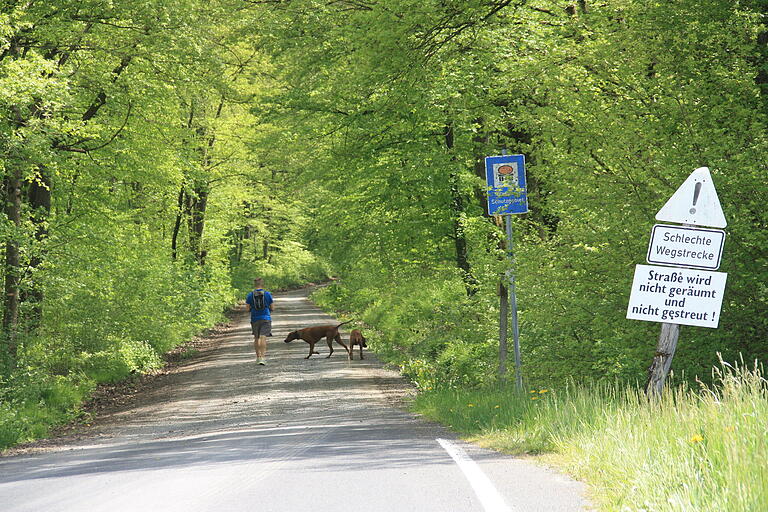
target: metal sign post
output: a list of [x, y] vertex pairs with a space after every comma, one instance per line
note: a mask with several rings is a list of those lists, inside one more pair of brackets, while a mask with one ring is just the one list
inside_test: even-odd
[[519, 338], [518, 311], [517, 308], [515, 284], [514, 261], [513, 235], [511, 215], [505, 215], [505, 225], [507, 237], [507, 244], [510, 269], [508, 270], [509, 286], [509, 294], [510, 308], [512, 319], [512, 327], [515, 362], [516, 388], [520, 391], [523, 387], [521, 356]]
[[[502, 156], [489, 157], [485, 158], [488, 190], [488, 211], [490, 215], [502, 215], [505, 219], [505, 228], [507, 239], [507, 255], [509, 262], [509, 269], [506, 273], [509, 284], [509, 310], [511, 310], [513, 342], [515, 361], [516, 389], [522, 391], [523, 385], [517, 304], [516, 299], [514, 264], [514, 245], [511, 215], [524, 213], [528, 211], [524, 155], [507, 155], [507, 150], [502, 150]], [[504, 379], [506, 371], [507, 343], [507, 317], [506, 304], [502, 304], [500, 308], [500, 319], [499, 374]]]

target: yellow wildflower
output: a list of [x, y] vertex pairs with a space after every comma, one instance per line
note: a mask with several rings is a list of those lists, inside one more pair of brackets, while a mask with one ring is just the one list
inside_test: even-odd
[[544, 390], [541, 390], [537, 393], [541, 394], [546, 393], [549, 391], [546, 389], [542, 389]]
[[469, 403], [468, 402], [467, 407], [474, 407], [475, 405], [471, 403]]
[[690, 442], [695, 444], [696, 443], [702, 442], [704, 439], [700, 434], [695, 434], [690, 438]]

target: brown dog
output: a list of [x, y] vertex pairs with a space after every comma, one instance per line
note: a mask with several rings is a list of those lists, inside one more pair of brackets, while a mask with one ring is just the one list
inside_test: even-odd
[[320, 354], [314, 350], [314, 345], [325, 336], [330, 352], [327, 358], [330, 358], [334, 350], [331, 342], [334, 340], [345, 348], [349, 354], [350, 350], [344, 343], [338, 331], [339, 327], [351, 321], [341, 323], [337, 325], [325, 325], [309, 327], [295, 331], [289, 333], [284, 342], [287, 343], [297, 339], [301, 339], [305, 341], [309, 344], [309, 355], [304, 359], [309, 359], [314, 354]]
[[353, 350], [355, 345], [359, 345], [360, 360], [364, 359], [363, 354], [363, 348], [366, 347], [367, 348], [366, 338], [362, 334], [360, 330], [356, 329], [351, 331], [349, 339], [349, 359], [353, 361]]

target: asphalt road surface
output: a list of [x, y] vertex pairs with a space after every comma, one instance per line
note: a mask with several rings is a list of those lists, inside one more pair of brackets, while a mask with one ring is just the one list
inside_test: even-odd
[[547, 512], [588, 510], [583, 485], [533, 463], [483, 450], [457, 440], [455, 435], [406, 411], [401, 399], [410, 389], [397, 373], [383, 368], [371, 352], [364, 361], [349, 361], [340, 345], [329, 360], [325, 343], [315, 345], [322, 354], [305, 361], [308, 349], [304, 341], [282, 342], [289, 331], [303, 327], [336, 322], [306, 300], [307, 290], [277, 293], [267, 367], [256, 366], [247, 314], [243, 312], [230, 327], [217, 334], [221, 344], [161, 379], [161, 383], [122, 409], [101, 418], [87, 435], [47, 450], [0, 458], [0, 508], [3, 512], [240, 511], [278, 512], [407, 511]]

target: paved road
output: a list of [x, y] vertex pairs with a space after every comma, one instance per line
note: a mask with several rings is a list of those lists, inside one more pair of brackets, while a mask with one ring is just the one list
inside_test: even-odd
[[306, 290], [276, 294], [275, 319], [266, 368], [256, 366], [246, 313], [222, 333], [219, 347], [163, 378], [161, 384], [133, 404], [103, 419], [92, 435], [49, 452], [0, 458], [0, 509], [4, 512], [186, 511], [333, 512], [420, 511], [536, 512], [577, 511], [586, 509], [582, 485], [532, 463], [468, 446], [436, 425], [422, 421], [397, 405], [406, 385], [395, 372], [384, 369], [371, 353], [366, 360], [348, 361], [341, 347], [327, 360], [328, 347], [319, 344], [321, 355], [305, 361], [307, 346], [304, 342], [282, 343], [288, 332], [299, 327], [334, 322], [306, 300]]

